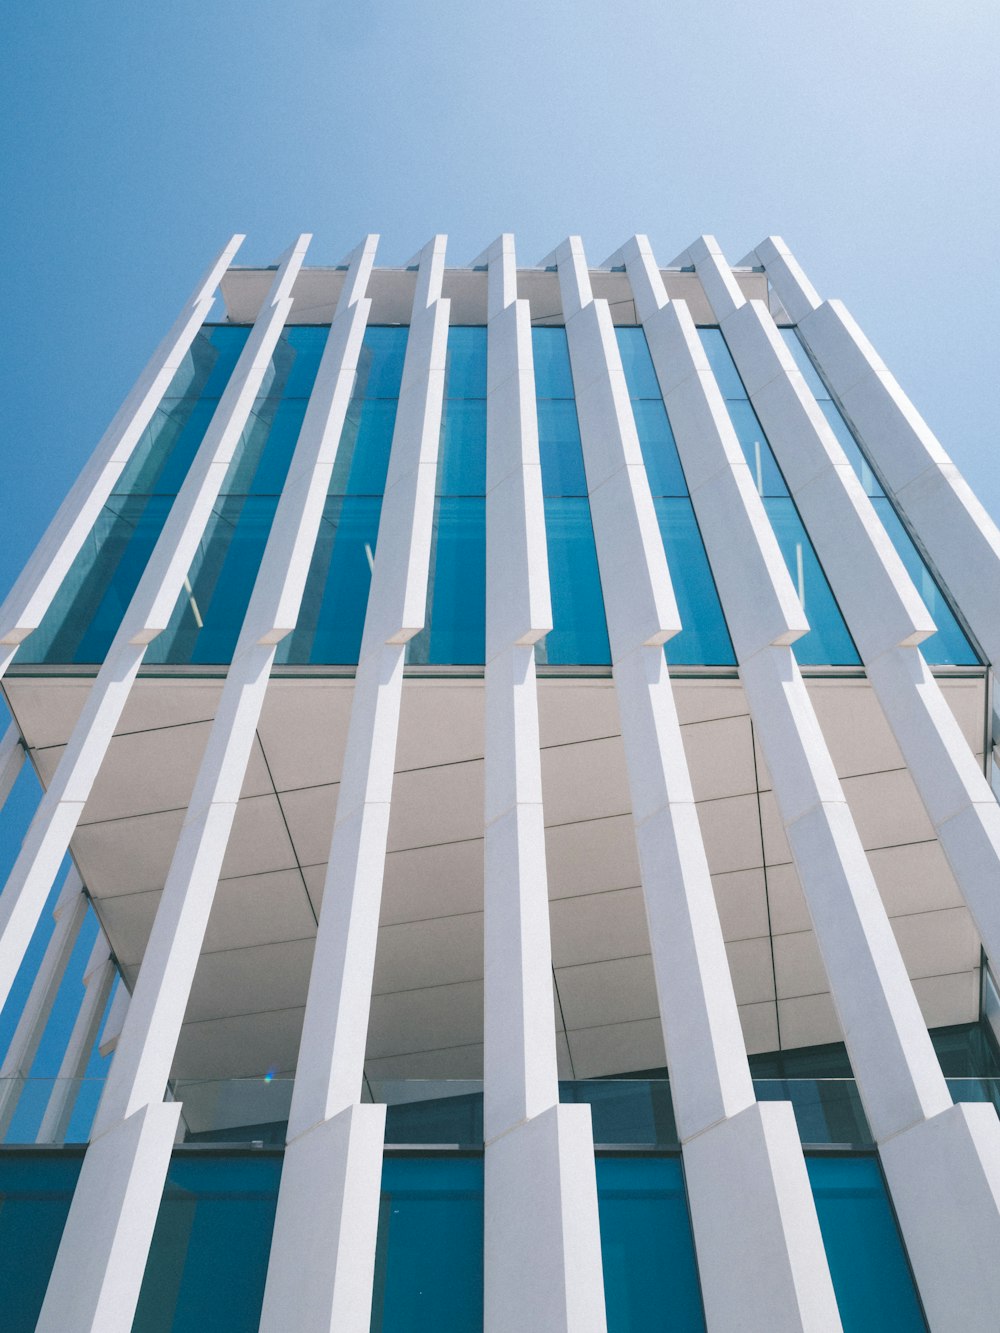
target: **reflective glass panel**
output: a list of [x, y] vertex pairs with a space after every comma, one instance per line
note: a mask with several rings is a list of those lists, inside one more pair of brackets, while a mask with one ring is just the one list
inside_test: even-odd
[[133, 1326], [133, 1333], [189, 1333], [208, 1328], [221, 1333], [242, 1333], [258, 1327], [281, 1169], [280, 1156], [235, 1157], [184, 1154], [173, 1157], [160, 1208]]
[[791, 645], [799, 665], [856, 665], [861, 661], [811, 542], [742, 383], [720, 329], [701, 328], [699, 334], [748, 465], [770, 521], [797, 594], [802, 601], [811, 630]]
[[387, 1157], [383, 1166], [371, 1327], [372, 1333], [478, 1333], [482, 1328], [483, 1282], [483, 1163], [481, 1158], [441, 1157]]
[[532, 330], [541, 465], [553, 622], [554, 629], [535, 648], [539, 663], [558, 664], [605, 665], [611, 662], [598, 564], [589, 503], [565, 327], [540, 327]]
[[696, 1262], [680, 1157], [598, 1157], [596, 1162], [605, 1294], [609, 1333], [655, 1333], [697, 1333], [705, 1328]]
[[732, 646], [688, 490], [643, 329], [639, 327], [619, 327], [616, 332], [633, 413], [683, 629], [665, 644], [666, 659], [673, 665], [729, 665], [735, 662]]
[[0, 1323], [5, 1333], [33, 1333], [41, 1307], [83, 1158], [75, 1155], [57, 1156], [19, 1152], [0, 1154]]
[[792, 645], [797, 661], [806, 665], [855, 664], [861, 662], [814, 550], [791, 498], [773, 497], [764, 499], [763, 503], [796, 592], [805, 611], [811, 630]]
[[545, 497], [544, 504], [553, 628], [535, 650], [539, 663], [609, 665], [611, 659], [596, 550], [588, 499], [584, 497]]
[[352, 665], [358, 660], [376, 547], [383, 495], [389, 462], [408, 333], [407, 327], [369, 326], [364, 335], [352, 397], [346, 415], [295, 631], [278, 645], [276, 662]]
[[103, 659], [141, 576], [164, 523], [173, 498], [185, 478], [249, 332], [246, 327], [205, 327], [200, 330], [130, 458], [40, 625], [19, 650], [20, 662], [97, 663]]
[[807, 1155], [806, 1162], [843, 1327], [845, 1333], [923, 1333], [926, 1328], [908, 1264], [877, 1159], [873, 1156]]
[[487, 332], [484, 326], [456, 326], [449, 329], [444, 398], [436, 482], [436, 495], [424, 629], [409, 642], [406, 661], [416, 664], [483, 664], [485, 653], [486, 358]]
[[860, 446], [793, 328], [781, 329], [784, 340], [867, 494], [887, 533], [937, 626], [937, 632], [921, 644], [921, 650], [926, 660], [933, 665], [977, 665], [979, 660], [960, 625], [941, 586], [931, 573], [925, 561], [875, 476]]
[[666, 660], [672, 665], [735, 665], [735, 656], [691, 501], [686, 498], [657, 497], [653, 501], [683, 629], [665, 644]]

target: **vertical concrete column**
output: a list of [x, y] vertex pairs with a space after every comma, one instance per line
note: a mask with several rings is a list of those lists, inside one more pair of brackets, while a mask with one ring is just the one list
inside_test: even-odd
[[370, 1324], [384, 1131], [385, 1106], [360, 1103], [401, 698], [405, 645], [424, 622], [446, 360], [449, 301], [441, 299], [446, 239], [438, 235], [421, 252], [368, 605], [356, 677], [333, 836], [305, 1012], [260, 1328], [266, 1333], [367, 1333]]
[[[556, 253], [627, 765], [654, 968], [707, 1321], [710, 1329], [828, 1330], [839, 1327], [839, 1318], [791, 1105], [756, 1102], [662, 644], [681, 627], [607, 302], [595, 301], [580, 240], [571, 237]], [[796, 622], [782, 615], [780, 629], [789, 634]]]
[[1000, 531], [841, 301], [822, 301], [780, 237], [769, 237], [757, 247], [753, 257], [765, 267], [770, 281], [866, 449], [882, 479], [919, 535], [924, 549], [955, 598], [991, 663], [1000, 663]]
[[16, 1108], [22, 1082], [28, 1077], [87, 910], [87, 899], [78, 872], [71, 868], [53, 911], [55, 925], [0, 1068], [0, 1143], [4, 1139]]
[[18, 646], [40, 622], [153, 415], [163, 395], [211, 309], [218, 284], [245, 238], [235, 234], [205, 272], [184, 308], [146, 366], [80, 474], [0, 610], [0, 677]]
[[514, 237], [504, 234], [488, 249], [488, 360], [486, 544], [484, 1121], [485, 1125], [485, 1327], [488, 1333], [536, 1327], [563, 1333], [601, 1333], [606, 1328], [599, 1221], [590, 1107], [559, 1104], [534, 645], [552, 626], [538, 439], [529, 305], [518, 300]]
[[0, 809], [1, 811], [24, 764], [26, 753], [19, 729], [12, 721], [0, 742]]
[[[858, 1085], [881, 1156], [923, 1300], [934, 1329], [987, 1329], [994, 1319], [1000, 1288], [992, 1259], [1000, 1242], [1000, 1125], [991, 1107], [953, 1105], [814, 711], [788, 643], [797, 635], [782, 629], [773, 611], [784, 605], [787, 627], [805, 628], [803, 616], [689, 312], [683, 302], [669, 302], [645, 238], [635, 238], [624, 248], [625, 260], [734, 645], [749, 706], [772, 778], [776, 799], [805, 896]], [[946, 1194], [957, 1202], [945, 1222]]]
[[122, 979], [115, 991], [100, 1038], [99, 1052], [105, 1058], [116, 1049], [130, 1002], [131, 997]]
[[60, 1144], [64, 1142], [93, 1048], [116, 974], [108, 943], [103, 931], [99, 931], [83, 974], [84, 993], [36, 1139], [38, 1144]]
[[872, 684], [990, 957], [1000, 959], [1000, 808], [917, 644], [934, 631], [933, 623], [866, 494], [763, 303], [745, 301], [713, 237], [701, 237], [685, 255], [699, 274], [742, 378], [838, 600]]
[[4, 1002], [104, 758], [148, 645], [167, 625], [254, 402], [269, 368], [271, 356], [291, 307], [291, 288], [304, 258], [309, 238], [304, 236], [283, 257], [269, 293], [165, 523], [106, 658], [99, 671], [56, 770], [43, 797], [0, 899], [0, 1005]]
[[[180, 1104], [162, 1100], [242, 782], [278, 630], [271, 612], [280, 588], [281, 554], [297, 524], [296, 500], [279, 505], [165, 886], [81, 1171], [37, 1327], [40, 1333], [62, 1333], [66, 1329], [122, 1333], [130, 1331], [180, 1114]], [[302, 236], [281, 261], [271, 289], [171, 512], [42, 804], [52, 812], [20, 882], [22, 904], [27, 890], [37, 894], [44, 857], [63, 853], [93, 783], [149, 641], [165, 627], [292, 304], [291, 290], [310, 238]], [[0, 936], [0, 958], [8, 942]]]

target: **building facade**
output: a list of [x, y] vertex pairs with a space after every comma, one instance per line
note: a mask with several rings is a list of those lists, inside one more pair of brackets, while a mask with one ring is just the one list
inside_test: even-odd
[[[0, 611], [0, 672], [12, 720], [0, 753], [0, 796], [32, 769], [44, 790], [0, 899], [0, 998], [16, 1008], [0, 1077], [0, 1297], [13, 1329], [57, 1333], [221, 1329], [290, 1333], [444, 1330], [995, 1330], [1000, 1322], [1000, 1005], [988, 961], [1000, 958], [1000, 807], [994, 793], [992, 666], [1000, 657], [1000, 534], [846, 310], [819, 296], [780, 239], [768, 239], [734, 268], [707, 236], [662, 268], [641, 235], [595, 269], [575, 237], [529, 269], [505, 234], [468, 267], [450, 267], [438, 236], [406, 268], [377, 268], [374, 236], [335, 268], [308, 267], [305, 235], [271, 268], [235, 267], [238, 236], [214, 262], [145, 370]], [[60, 1026], [55, 1076], [37, 1060]]]

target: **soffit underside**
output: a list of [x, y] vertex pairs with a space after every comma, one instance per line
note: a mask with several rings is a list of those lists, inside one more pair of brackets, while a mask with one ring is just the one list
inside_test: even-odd
[[[175, 1075], [184, 1078], [246, 1077], [294, 1069], [346, 735], [353, 682], [316, 678], [272, 681], [259, 726], [177, 1054]], [[481, 679], [409, 679], [404, 688], [366, 1069], [370, 1079], [479, 1077], [482, 1059], [482, 917], [483, 685]], [[539, 690], [555, 1009], [561, 1071], [565, 1077], [586, 1077], [661, 1066], [664, 1056], [613, 685], [607, 678], [541, 680]], [[841, 1035], [804, 900], [772, 794], [767, 767], [738, 680], [676, 679], [678, 710], [748, 1051], [837, 1041]], [[971, 1021], [978, 1015], [980, 943], [906, 768], [865, 679], [813, 678], [808, 687], [929, 1026]], [[220, 692], [221, 681], [182, 678], [138, 680], [71, 846], [128, 983], [134, 984]], [[8, 676], [4, 688], [43, 781], [50, 779], [89, 686], [86, 679]], [[981, 754], [985, 684], [981, 678], [952, 678], [941, 683], [974, 752]]]

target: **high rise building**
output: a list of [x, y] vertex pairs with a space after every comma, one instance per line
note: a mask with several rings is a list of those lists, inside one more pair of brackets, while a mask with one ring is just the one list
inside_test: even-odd
[[[1000, 660], [1000, 534], [841, 303], [821, 299], [780, 240], [769, 239], [733, 268], [708, 236], [662, 268], [641, 236], [594, 269], [573, 237], [535, 268], [519, 267], [510, 235], [468, 267], [450, 267], [438, 236], [405, 268], [378, 268], [371, 236], [338, 268], [307, 267], [304, 236], [271, 268], [234, 267], [237, 237], [211, 267], [140, 378], [0, 612], [0, 670], [13, 720], [0, 756], [4, 796], [27, 755], [45, 790], [0, 900], [0, 998], [17, 995], [18, 1019], [0, 1074], [0, 1302], [10, 1331], [117, 1333], [204, 1329], [282, 1333], [591, 1331], [992, 1330], [1000, 1326], [1000, 1004], [988, 963], [1000, 957], [1000, 808], [993, 791], [991, 664]], [[61, 1027], [59, 1077], [38, 1077], [36, 1053], [54, 1012]]]

